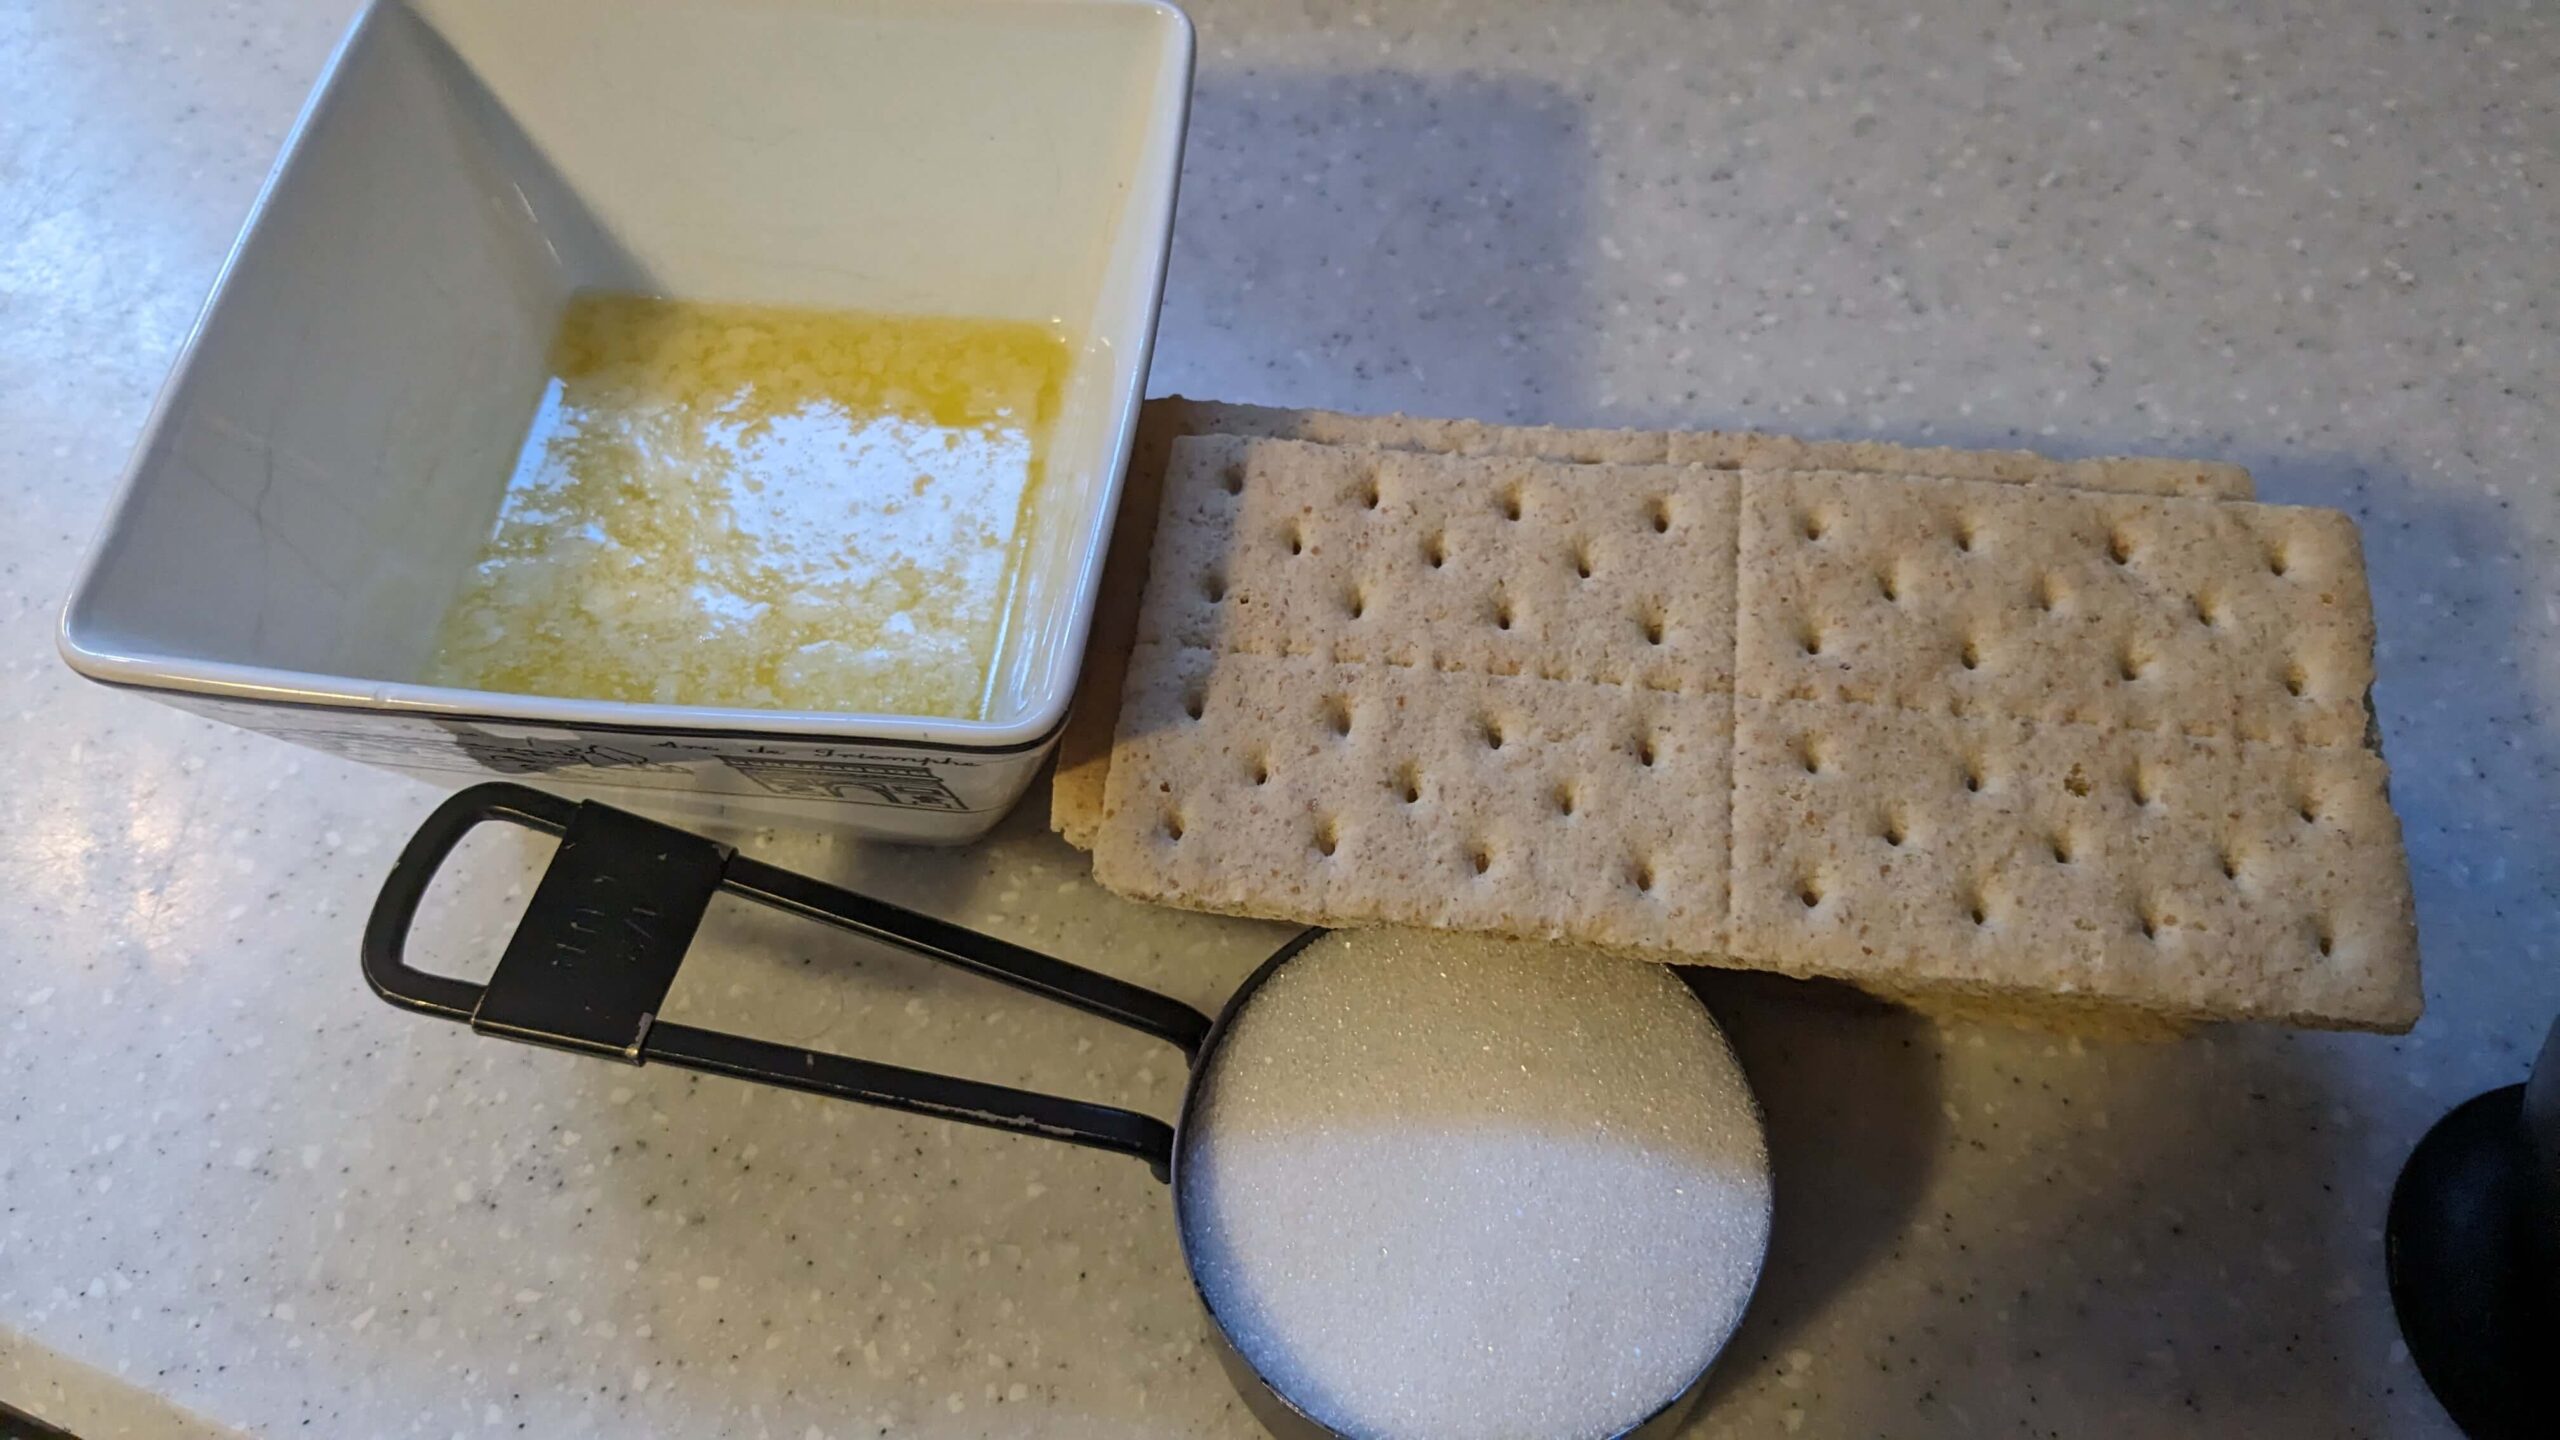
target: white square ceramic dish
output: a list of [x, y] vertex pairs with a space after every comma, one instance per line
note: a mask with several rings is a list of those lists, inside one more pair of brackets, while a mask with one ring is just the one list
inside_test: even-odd
[[[318, 83], [146, 427], [125, 485], [63, 616], [62, 653], [83, 675], [320, 748], [457, 783], [491, 773], [647, 792], [674, 808], [724, 807], [906, 839], [956, 841], [984, 831], [1019, 795], [1051, 747], [1071, 696], [1146, 374], [1168, 243], [1193, 59], [1188, 20], [1161, 0], [378, 0], [355, 23]], [[569, 295], [593, 287], [712, 299], [1056, 322], [1078, 346], [985, 719], [941, 719], [543, 699], [417, 684], [443, 615], [478, 558], [545, 379], [546, 352]]]

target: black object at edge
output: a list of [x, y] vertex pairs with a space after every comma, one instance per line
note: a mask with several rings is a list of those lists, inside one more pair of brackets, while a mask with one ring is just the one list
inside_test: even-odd
[[80, 1440], [72, 1432], [53, 1425], [5, 1401], [0, 1401], [0, 1440]]
[[2560, 1418], [2560, 1206], [2560, 1023], [2556, 1023], [2527, 1082], [2475, 1096], [2440, 1119], [2414, 1148], [2394, 1187], [2385, 1229], [2386, 1265], [2395, 1312], [2418, 1371], [2453, 1420], [2471, 1440], [2520, 1440], [2551, 1435]]
[[[1172, 1126], [1136, 1112], [661, 1021], [655, 1017], [712, 896], [722, 892], [884, 941], [1162, 1039], [1195, 1060], [1211, 1028], [1208, 1016], [1170, 997], [899, 907], [741, 856], [709, 839], [594, 802], [574, 802], [511, 783], [487, 783], [453, 794], [428, 817], [395, 862], [369, 918], [362, 945], [363, 971], [376, 994], [396, 1006], [507, 1038], [640, 1064], [652, 1061], [1137, 1156], [1167, 1178], [1173, 1150]], [[487, 985], [419, 971], [402, 958], [406, 939], [427, 883], [465, 834], [495, 819], [562, 837], [562, 843]]]

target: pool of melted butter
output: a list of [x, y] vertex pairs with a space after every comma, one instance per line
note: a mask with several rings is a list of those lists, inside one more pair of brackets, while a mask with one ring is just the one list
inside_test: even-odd
[[588, 292], [571, 300], [552, 351], [550, 377], [482, 557], [443, 623], [428, 682], [527, 694], [676, 704], [982, 718], [1038, 499], [1050, 429], [1072, 354], [1054, 328], [1027, 323], [706, 303]]

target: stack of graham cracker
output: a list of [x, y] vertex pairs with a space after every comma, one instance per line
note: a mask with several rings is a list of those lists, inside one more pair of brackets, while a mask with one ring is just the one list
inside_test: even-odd
[[1714, 432], [1592, 432], [1274, 410], [1171, 399], [1149, 403], [1053, 798], [1053, 822], [1115, 891], [1176, 906], [1321, 924], [1410, 924], [1574, 940], [1653, 958], [1838, 978], [1887, 994], [2084, 1005], [2161, 1018], [2255, 1018], [2326, 1027], [2406, 1029], [2420, 1004], [2409, 878], [2369, 710], [2374, 626], [2356, 531], [2342, 514], [2254, 503], [2244, 470], [2151, 458], [2077, 461]]

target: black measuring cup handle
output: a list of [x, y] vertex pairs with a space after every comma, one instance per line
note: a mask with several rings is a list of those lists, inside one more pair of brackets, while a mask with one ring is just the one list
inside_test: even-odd
[[[450, 796], [428, 817], [399, 856], [371, 911], [362, 944], [363, 969], [373, 991], [394, 1006], [471, 1026], [476, 1032], [636, 1064], [654, 1062], [1138, 1156], [1167, 1179], [1175, 1134], [1169, 1123], [1137, 1112], [687, 1026], [657, 1016], [713, 896], [724, 893], [883, 941], [1162, 1039], [1195, 1061], [1212, 1027], [1209, 1017], [1180, 1001], [1022, 947], [746, 857], [711, 839], [595, 802], [576, 802], [520, 785], [487, 782]], [[421, 971], [402, 954], [419, 902], [433, 875], [467, 833], [488, 821], [503, 821], [560, 837], [560, 845], [486, 984]]]

